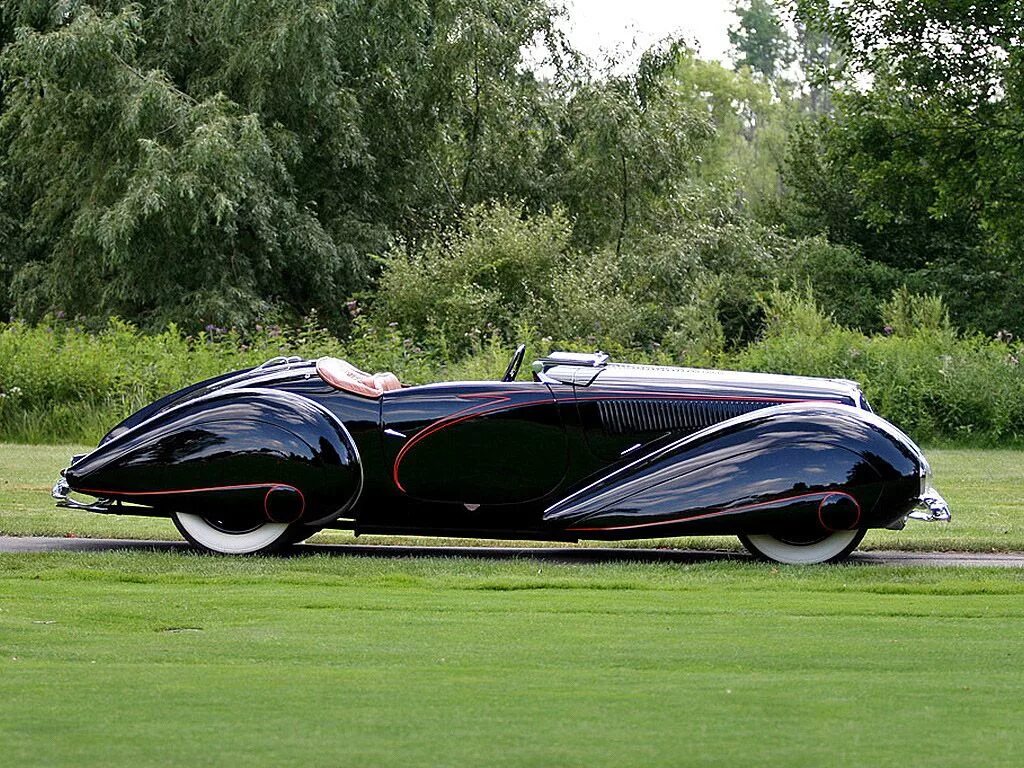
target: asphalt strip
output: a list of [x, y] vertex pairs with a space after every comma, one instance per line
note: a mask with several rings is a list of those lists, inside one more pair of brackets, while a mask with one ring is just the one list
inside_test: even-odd
[[[456, 557], [486, 559], [530, 559], [558, 562], [589, 563], [616, 562], [650, 562], [691, 563], [752, 560], [748, 555], [736, 551], [653, 549], [614, 547], [508, 547], [472, 546], [324, 545], [303, 544], [294, 548], [288, 556], [299, 556], [311, 554], [394, 558], [415, 557]], [[1024, 553], [922, 552], [877, 550], [853, 553], [847, 562], [854, 564], [905, 566], [976, 567], [1024, 568]], [[191, 549], [185, 542], [166, 541], [47, 537], [26, 537], [0, 536], [0, 553], [50, 552], [173, 551], [187, 552]]]

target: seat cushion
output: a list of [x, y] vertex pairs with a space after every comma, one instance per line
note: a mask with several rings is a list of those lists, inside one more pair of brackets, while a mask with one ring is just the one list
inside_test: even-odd
[[370, 374], [359, 369], [342, 359], [333, 357], [323, 357], [317, 360], [316, 367], [317, 372], [321, 379], [334, 388], [350, 392], [365, 397], [378, 397], [385, 392], [401, 388], [401, 383], [395, 375], [389, 372]]
[[373, 379], [375, 383], [383, 392], [401, 389], [402, 385], [396, 375], [390, 372], [382, 372], [373, 374]]

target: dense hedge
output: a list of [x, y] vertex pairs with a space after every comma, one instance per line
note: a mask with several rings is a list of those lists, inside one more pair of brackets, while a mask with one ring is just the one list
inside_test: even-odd
[[[312, 323], [288, 333], [272, 327], [244, 341], [235, 334], [214, 329], [190, 339], [173, 327], [158, 335], [145, 335], [127, 323], [113, 322], [99, 335], [61, 324], [0, 326], [0, 440], [24, 442], [94, 442], [115, 422], [148, 401], [191, 382], [229, 370], [250, 366], [277, 355], [342, 355], [367, 368], [392, 370], [412, 384], [438, 379], [487, 379], [499, 376], [511, 350], [496, 338], [475, 344], [473, 351], [449, 359], [442, 350], [422, 348], [389, 327], [379, 331], [368, 325], [353, 339], [342, 344]], [[887, 335], [868, 336], [836, 326], [804, 298], [778, 293], [766, 302], [767, 322], [760, 340], [737, 352], [720, 354], [713, 362], [723, 367], [848, 378], [861, 382], [875, 409], [921, 441], [984, 444], [1009, 444], [1024, 441], [1024, 378], [1018, 361], [1024, 349], [1017, 343], [956, 334], [940, 322], [927, 327], [897, 326]], [[645, 351], [616, 351], [617, 358], [661, 363], [690, 362], [671, 359], [665, 351], [652, 347]], [[532, 342], [531, 353], [539, 356], [554, 347], [580, 347], [545, 339]]]

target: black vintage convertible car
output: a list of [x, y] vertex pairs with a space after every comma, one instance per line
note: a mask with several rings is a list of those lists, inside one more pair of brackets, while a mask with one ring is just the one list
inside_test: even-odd
[[[567, 541], [632, 539], [715, 534], [737, 535], [756, 556], [790, 564], [841, 560], [857, 546], [868, 528], [902, 528], [907, 519], [949, 520], [948, 506], [932, 488], [930, 467], [919, 448], [900, 430], [874, 414], [856, 383], [841, 380], [612, 363], [605, 354], [554, 353], [533, 363], [533, 382], [515, 381], [526, 350], [520, 345], [500, 381], [455, 382], [403, 387], [392, 374], [368, 374], [337, 358], [277, 358], [255, 368], [200, 382], [156, 401], [112, 429], [92, 452], [74, 458], [53, 489], [59, 505], [104, 513], [169, 516], [192, 544], [219, 553], [268, 552], [298, 542], [327, 527], [370, 533]], [[71, 493], [95, 497], [82, 502]]]

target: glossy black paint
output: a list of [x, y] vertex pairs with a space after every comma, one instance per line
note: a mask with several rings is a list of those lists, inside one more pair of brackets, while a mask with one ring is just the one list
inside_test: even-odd
[[223, 518], [260, 518], [277, 522], [301, 522], [313, 525], [329, 522], [353, 505], [361, 490], [362, 478], [358, 452], [344, 425], [311, 400], [289, 392], [270, 389], [246, 388], [209, 394], [157, 414], [140, 429], [122, 431], [65, 471], [65, 479], [74, 490], [163, 510], [196, 511], [215, 508]]
[[155, 402], [113, 429], [99, 447], [64, 471], [72, 490], [127, 503], [122, 511], [155, 514], [216, 509], [218, 515], [377, 532], [564, 540], [630, 538], [698, 533], [760, 533], [886, 526], [904, 516], [919, 500], [924, 458], [906, 436], [866, 410], [862, 395], [852, 382], [605, 365], [531, 382], [460, 382], [410, 387], [370, 399], [332, 388], [317, 376], [313, 362], [292, 360], [210, 379]]
[[[897, 433], [882, 422], [848, 406], [825, 404], [789, 404], [762, 409], [728, 420], [693, 435], [672, 442], [607, 475], [546, 509], [544, 519], [576, 532], [597, 537], [618, 538], [643, 535], [681, 535], [689, 533], [736, 533], [738, 519], [745, 533], [765, 533], [819, 527], [829, 530], [886, 526], [906, 513], [919, 491], [918, 458]], [[886, 504], [878, 504], [886, 490]]]
[[567, 439], [554, 396], [546, 385], [525, 383], [489, 384], [466, 383], [412, 388], [383, 395], [383, 426], [385, 466], [390, 466], [393, 486], [411, 499], [475, 504], [518, 504], [545, 498], [563, 483], [566, 473]]

